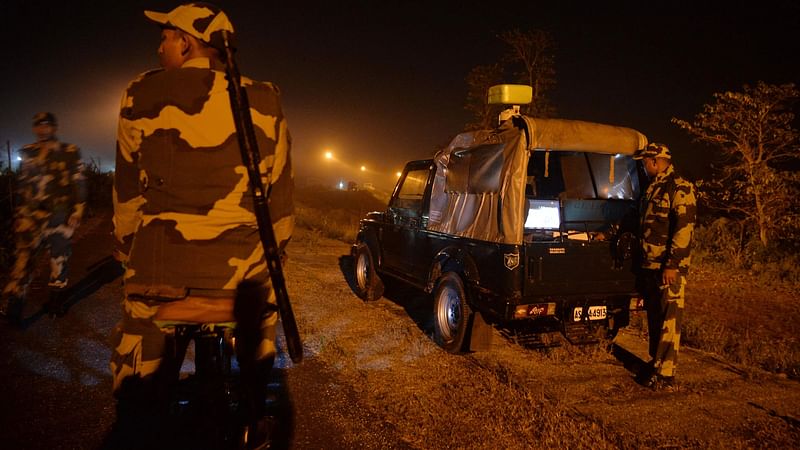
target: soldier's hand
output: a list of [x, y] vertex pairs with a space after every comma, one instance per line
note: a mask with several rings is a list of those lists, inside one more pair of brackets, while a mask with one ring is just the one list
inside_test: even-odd
[[666, 286], [674, 284], [677, 280], [678, 272], [676, 269], [664, 269], [662, 275], [662, 284]]

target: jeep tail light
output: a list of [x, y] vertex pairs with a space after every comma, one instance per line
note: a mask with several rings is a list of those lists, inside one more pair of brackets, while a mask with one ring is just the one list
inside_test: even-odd
[[555, 315], [556, 307], [556, 303], [542, 303], [538, 304], [518, 305], [515, 309], [514, 318], [523, 318]]
[[629, 309], [632, 310], [643, 310], [644, 308], [644, 299], [640, 297], [631, 297], [630, 301], [630, 305]]

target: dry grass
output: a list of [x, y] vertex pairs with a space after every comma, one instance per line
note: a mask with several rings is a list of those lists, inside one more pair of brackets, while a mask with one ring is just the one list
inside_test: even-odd
[[350, 243], [354, 242], [358, 231], [358, 219], [344, 211], [335, 209], [322, 214], [318, 209], [315, 209], [298, 204], [295, 207], [295, 214], [296, 224], [309, 230], [319, 237], [324, 237]]
[[[798, 337], [800, 314], [798, 300], [790, 295], [776, 292], [762, 292], [741, 286], [738, 290], [734, 286], [723, 289], [720, 297], [708, 299], [714, 291], [702, 286], [696, 291], [703, 294], [687, 298], [687, 311], [683, 334], [687, 345], [716, 353], [734, 362], [757, 367], [776, 373], [783, 373], [792, 378], [800, 379], [800, 341]], [[688, 302], [693, 300], [695, 305], [690, 307]]]
[[354, 242], [358, 229], [359, 220], [365, 216], [368, 211], [386, 210], [386, 202], [378, 199], [366, 191], [343, 191], [317, 187], [313, 188], [299, 189], [296, 193], [295, 217], [297, 225], [311, 230], [321, 236], [350, 243]]
[[[765, 286], [743, 271], [717, 265], [698, 264], [694, 267], [687, 286], [686, 305], [682, 330], [682, 344], [717, 354], [733, 362], [785, 375], [800, 380], [800, 286], [793, 289], [785, 284]], [[644, 335], [646, 328], [645, 320], [632, 320], [632, 328], [637, 329]]]

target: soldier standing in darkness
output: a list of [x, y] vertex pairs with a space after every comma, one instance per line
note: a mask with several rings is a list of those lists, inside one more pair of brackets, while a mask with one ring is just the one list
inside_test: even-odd
[[[164, 353], [166, 336], [152, 319], [164, 303], [191, 298], [214, 302], [233, 298], [242, 281], [261, 283], [264, 302], [276, 303], [260, 240], [246, 169], [242, 163], [231, 110], [224, 67], [221, 58], [223, 30], [233, 33], [233, 26], [224, 12], [207, 3], [188, 3], [166, 13], [145, 11], [146, 17], [161, 27], [161, 41], [158, 51], [161, 68], [143, 74], [128, 85], [121, 102], [114, 187], [114, 231], [117, 245], [115, 256], [125, 264], [123, 318], [114, 332], [111, 363], [114, 393], [118, 400], [118, 424], [121, 414], [142, 417], [158, 414], [159, 400], [152, 395], [160, 389], [158, 371]], [[294, 227], [292, 195], [293, 185], [290, 155], [290, 137], [276, 86], [242, 77], [242, 84], [247, 90], [261, 157], [263, 183], [268, 187], [271, 218], [280, 250], [285, 248]], [[259, 376], [265, 381], [274, 361], [277, 314], [272, 313], [261, 320], [261, 340], [256, 358]], [[146, 430], [139, 422], [132, 427]]]
[[650, 365], [637, 376], [637, 381], [647, 387], [657, 389], [673, 385], [678, 356], [686, 279], [690, 265], [692, 240], [696, 216], [696, 197], [695, 186], [675, 172], [669, 149], [663, 144], [652, 143], [635, 153], [634, 158], [640, 160], [651, 181], [643, 197], [640, 209], [641, 219], [640, 229], [642, 262], [639, 284], [644, 300], [648, 318]]
[[22, 158], [17, 184], [18, 206], [15, 212], [15, 262], [8, 282], [3, 290], [0, 305], [0, 314], [16, 325], [21, 322], [24, 303], [37, 254], [44, 245], [48, 246], [50, 254], [50, 274], [49, 283], [51, 305], [62, 301], [68, 284], [68, 264], [71, 253], [71, 237], [81, 221], [85, 206], [86, 196], [85, 180], [79, 150], [75, 145], [61, 142], [56, 138], [57, 124], [55, 116], [48, 112], [36, 113], [33, 119], [33, 130], [38, 142], [23, 147], [20, 152]]

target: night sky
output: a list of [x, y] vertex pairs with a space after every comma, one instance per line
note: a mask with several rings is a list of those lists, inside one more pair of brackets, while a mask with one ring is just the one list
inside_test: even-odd
[[[702, 176], [712, 157], [705, 148], [690, 144], [688, 137], [668, 121], [674, 116], [690, 120], [716, 92], [740, 89], [743, 84], [800, 82], [800, 1], [718, 2], [641, 2], [472, 2], [364, 1], [302, 2], [215, 2], [227, 11], [237, 30], [240, 50], [237, 58], [241, 71], [252, 78], [274, 82], [280, 87], [294, 143], [295, 170], [300, 183], [312, 176], [324, 182], [338, 178], [389, 184], [406, 160], [431, 157], [436, 147], [447, 143], [471, 119], [463, 109], [466, 92], [465, 76], [473, 66], [496, 62], [505, 48], [495, 36], [503, 30], [540, 28], [551, 32], [556, 43], [556, 86], [550, 97], [560, 117], [594, 121], [636, 128], [653, 141], [665, 142], [673, 149], [679, 169], [690, 178]], [[159, 1], [59, 2], [5, 0], [0, 7], [4, 56], [0, 65], [0, 139], [4, 163], [6, 140], [13, 150], [33, 140], [29, 120], [36, 111], [50, 110], [60, 118], [59, 137], [82, 147], [85, 159], [93, 158], [109, 170], [112, 164], [119, 99], [128, 82], [139, 73], [157, 66], [158, 27], [144, 20], [143, 9], [167, 11], [180, 3]], [[334, 152], [340, 162], [327, 162], [321, 157], [326, 148]], [[348, 171], [363, 164], [368, 167], [368, 175]]]

